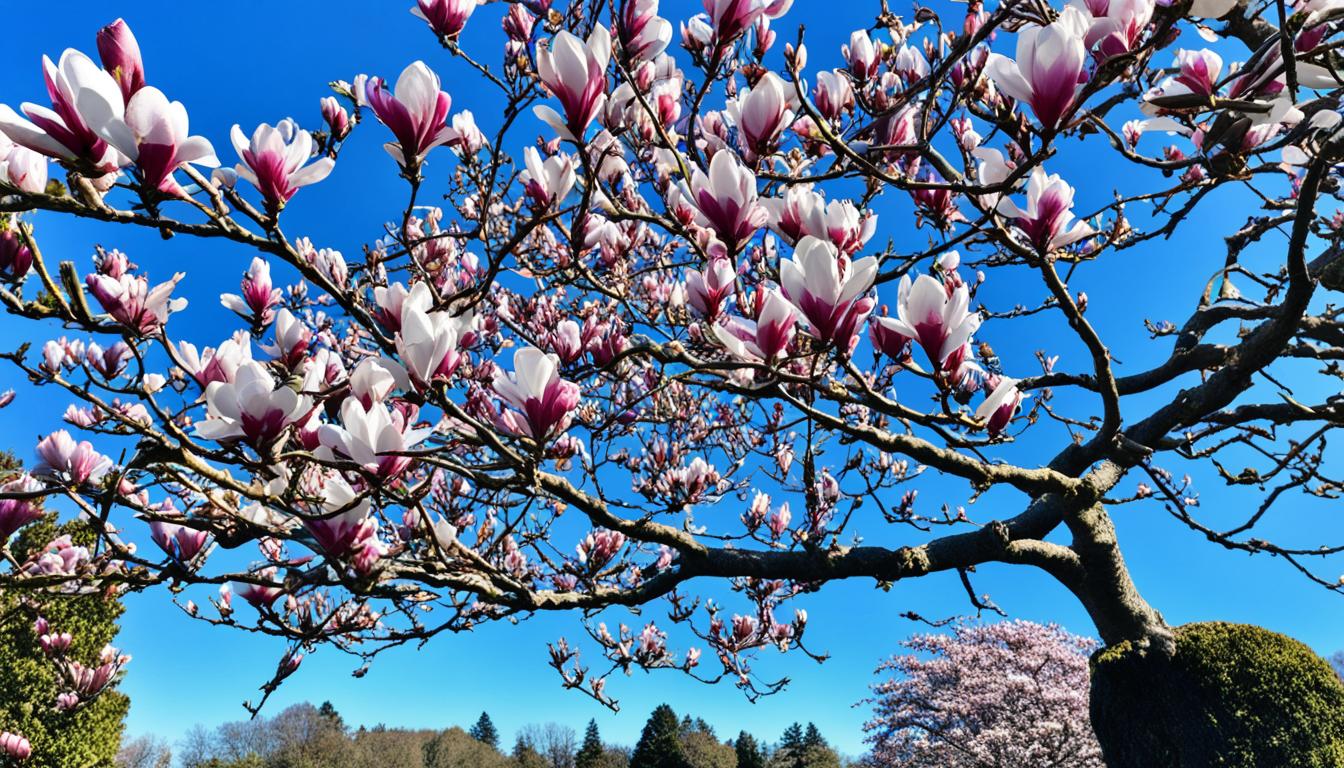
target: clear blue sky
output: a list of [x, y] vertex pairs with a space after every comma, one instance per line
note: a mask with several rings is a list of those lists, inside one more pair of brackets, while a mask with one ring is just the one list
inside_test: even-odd
[[[578, 728], [594, 716], [609, 740], [633, 744], [649, 710], [661, 701], [711, 722], [725, 737], [745, 728], [771, 741], [793, 720], [815, 721], [826, 736], [852, 755], [861, 751], [862, 698], [877, 663], [916, 627], [897, 615], [905, 610], [938, 617], [966, 610], [956, 576], [941, 575], [880, 592], [869, 582], [834, 585], [801, 604], [811, 613], [810, 646], [834, 657], [820, 667], [798, 656], [763, 660], [757, 668], [793, 678], [787, 692], [750, 705], [732, 686], [705, 687], [673, 674], [611, 681], [624, 710], [614, 715], [582, 696], [561, 690], [546, 663], [546, 641], [579, 634], [574, 617], [549, 616], [437, 640], [422, 650], [400, 649], [381, 657], [362, 681], [350, 677], [355, 661], [328, 650], [314, 654], [272, 700], [272, 713], [291, 702], [331, 700], [350, 723], [430, 727], [470, 723], [483, 708], [491, 713], [507, 740], [527, 722], [558, 721]], [[5, 14], [10, 27], [0, 51], [1, 102], [43, 101], [39, 57], [72, 46], [94, 54], [94, 31], [120, 14], [128, 19], [144, 50], [149, 81], [188, 106], [193, 132], [208, 136], [225, 162], [234, 162], [227, 129], [290, 116], [315, 129], [326, 82], [364, 72], [394, 78], [407, 63], [421, 57], [440, 73], [457, 109], [471, 108], [487, 133], [493, 133], [500, 104], [434, 43], [422, 24], [405, 11], [411, 0], [193, 3], [69, 0], [57, 3], [25, 3]], [[1344, 617], [1338, 597], [1308, 585], [1282, 562], [1219, 550], [1173, 522], [1155, 505], [1117, 511], [1121, 539], [1138, 586], [1172, 623], [1216, 619], [1255, 623], [1298, 637], [1324, 654], [1337, 650]], [[210, 628], [182, 617], [160, 593], [130, 597], [118, 645], [136, 657], [122, 688], [132, 697], [129, 731], [176, 738], [194, 723], [214, 724], [244, 716], [238, 702], [254, 696], [281, 648], [273, 641]], [[1111, 337], [1125, 371], [1136, 371], [1166, 354], [1166, 345], [1145, 342], [1143, 318], [1180, 320], [1222, 258], [1220, 242], [1199, 239], [1213, 225], [1219, 233], [1243, 218], [1225, 212], [1246, 201], [1227, 196], [1206, 205], [1176, 239], [1121, 255], [1112, 266], [1085, 269], [1073, 286], [1091, 293], [1091, 316]], [[218, 342], [220, 328], [235, 326], [208, 288], [234, 283], [253, 255], [213, 244], [39, 216], [39, 235], [48, 254], [86, 265], [94, 242], [121, 248], [159, 277], [181, 267], [190, 274], [181, 292], [194, 301], [177, 333], [198, 329], [197, 344]], [[286, 216], [289, 235], [310, 235], [319, 246], [355, 253], [400, 209], [403, 188], [381, 146], [383, 129], [371, 125], [358, 133], [327, 182], [301, 192]], [[976, 577], [977, 587], [1018, 617], [1059, 623], [1078, 633], [1092, 632], [1078, 604], [1057, 584], [1026, 569], [987, 565]], [[835, 64], [851, 29], [869, 25], [877, 3], [797, 0], [779, 41], [793, 39], [793, 24], [806, 22], [812, 67]], [[19, 403], [0, 413], [5, 445], [29, 456], [35, 437], [52, 429], [66, 402], [58, 393], [21, 388]], [[1063, 369], [1086, 365], [1077, 345], [1050, 336], [1041, 322], [1027, 320], [996, 336], [991, 322], [984, 333], [1010, 367], [1029, 374], [1038, 347], [1063, 352]], [[1086, 207], [1106, 200], [1114, 177], [1104, 162], [1067, 153], [1051, 167], [1078, 186], [1104, 181], [1079, 193]], [[1268, 530], [1311, 544], [1338, 527], [1323, 508], [1292, 500], [1286, 517]], [[907, 251], [926, 239], [928, 230], [914, 231], [907, 202], [889, 192], [880, 202], [879, 242], [889, 237]], [[481, 7], [469, 26], [465, 45], [496, 61], [501, 4]], [[1204, 513], [1238, 515], [1248, 503], [1202, 483]], [[971, 512], [980, 519], [1012, 516], [1022, 499], [1006, 494], [983, 498]], [[663, 15], [677, 21], [699, 10], [699, 3], [663, 1]], [[1007, 282], [985, 295], [1032, 303], [1040, 291], [1013, 296]], [[956, 488], [950, 503], [961, 503], [965, 488], [931, 482], [922, 493], [927, 504], [939, 488]], [[34, 333], [32, 326], [2, 319], [4, 338]], [[20, 384], [10, 370], [0, 371], [0, 389]], [[431, 160], [430, 173], [446, 170], [448, 157]], [[1030, 441], [1015, 454], [1038, 462]]]

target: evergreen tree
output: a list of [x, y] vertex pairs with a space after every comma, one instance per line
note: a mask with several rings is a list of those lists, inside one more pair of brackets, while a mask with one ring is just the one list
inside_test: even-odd
[[739, 768], [766, 768], [766, 758], [758, 742], [749, 732], [741, 731], [734, 744]]
[[663, 704], [655, 708], [645, 726], [630, 761], [630, 768], [692, 768], [684, 753], [679, 739], [681, 730], [679, 720], [670, 706]]
[[802, 727], [799, 723], [795, 722], [788, 727], [784, 732], [779, 745], [781, 749], [798, 749], [804, 746], [804, 733]]
[[588, 723], [582, 744], [576, 755], [575, 762], [576, 768], [598, 768], [602, 763], [605, 750], [601, 738], [595, 718]]
[[499, 734], [488, 713], [483, 711], [476, 722], [469, 731], [469, 735], [473, 738], [498, 750], [499, 742]]
[[809, 722], [804, 735], [802, 743], [804, 747], [824, 747], [828, 746], [827, 741], [822, 736], [814, 723]]
[[520, 734], [516, 739], [512, 754], [513, 764], [519, 768], [549, 768], [545, 758]]
[[[24, 768], [67, 768], [71, 766], [112, 766], [119, 748], [129, 699], [117, 690], [107, 691], [91, 703], [72, 713], [57, 712], [54, 705], [57, 694], [65, 690], [54, 668], [41, 649], [39, 636], [33, 629], [35, 614], [18, 606], [14, 595], [0, 596], [0, 720], [0, 729], [22, 734], [30, 740], [33, 751]], [[79, 596], [53, 595], [43, 603], [40, 612], [54, 630], [71, 633], [74, 642], [67, 655], [86, 664], [94, 661], [103, 647], [112, 642], [118, 631], [116, 620], [124, 610], [117, 598], [100, 593]], [[10, 544], [13, 555], [22, 562], [65, 533], [78, 545], [92, 546], [95, 540], [85, 523], [74, 521], [57, 525], [52, 514], [25, 527]], [[0, 454], [0, 479], [16, 465], [8, 454]]]
[[343, 718], [336, 709], [330, 700], [322, 702], [318, 710], [318, 715], [328, 721], [333, 728], [342, 732], [346, 730]]

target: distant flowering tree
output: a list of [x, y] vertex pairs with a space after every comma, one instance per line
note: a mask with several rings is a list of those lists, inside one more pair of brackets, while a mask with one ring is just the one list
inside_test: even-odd
[[[42, 63], [44, 99], [0, 108], [0, 303], [38, 338], [2, 353], [16, 377], [68, 395], [67, 424], [40, 437], [35, 462], [1, 488], [0, 530], [13, 535], [41, 497], [67, 505], [98, 542], [8, 559], [2, 588], [31, 595], [168, 587], [189, 617], [288, 640], [263, 692], [267, 696], [323, 643], [370, 660], [379, 650], [550, 610], [581, 614], [585, 642], [555, 641], [550, 657], [564, 684], [613, 706], [609, 676], [641, 667], [734, 682], [753, 697], [781, 688], [752, 664], [767, 649], [807, 654], [808, 615], [788, 604], [836, 579], [906, 580], [938, 572], [958, 573], [976, 610], [991, 606], [970, 582], [977, 565], [998, 562], [1039, 567], [1079, 598], [1108, 647], [1160, 666], [1176, 657], [1178, 635], [1132, 584], [1110, 518], [1113, 508], [1155, 499], [1181, 524], [1230, 549], [1276, 555], [1332, 591], [1344, 589], [1313, 560], [1340, 551], [1317, 542], [1275, 544], [1252, 531], [1292, 491], [1333, 499], [1342, 487], [1325, 469], [1327, 441], [1344, 418], [1338, 391], [1344, 332], [1330, 292], [1344, 287], [1343, 219], [1327, 205], [1339, 192], [1338, 4], [1327, 0], [1104, 0], [921, 5], [908, 20], [880, 1], [875, 20], [842, 3], [857, 29], [817, 67], [787, 0], [704, 0], [704, 12], [673, 24], [653, 0], [419, 0], [412, 11], [456, 62], [490, 89], [504, 106], [481, 119], [455, 102], [431, 64], [414, 60], [396, 77], [358, 75], [320, 102], [321, 123], [281, 119], [254, 127], [190, 124], [187, 106], [160, 91], [129, 27], [118, 21], [97, 34], [98, 61], [74, 48]], [[192, 283], [189, 263], [98, 248], [91, 264], [51, 260], [33, 225], [57, 214], [236, 245], [240, 286]], [[286, 213], [313, 184], [342, 184], [340, 156], [381, 145], [407, 190], [395, 201], [350, 193], [392, 219], [361, 246], [291, 229]], [[1174, 303], [1165, 291], [1079, 290], [1197, 219], [1212, 251], [1206, 288]], [[1244, 492], [1245, 519], [1199, 517], [1197, 483], [1212, 478]], [[238, 315], [234, 329], [181, 324], [189, 289]], [[1156, 708], [1118, 725], [1160, 733], [1200, 721], [1214, 737], [1229, 719], [1176, 717]], [[503, 50], [469, 51], [470, 25], [502, 25]], [[1146, 333], [1154, 342], [1122, 372], [1111, 347]], [[967, 484], [931, 505], [917, 496], [935, 475]], [[1064, 178], [1064, 155], [1127, 171]], [[1138, 305], [1150, 319], [1143, 331], [1096, 316]], [[698, 600], [689, 585], [719, 579], [735, 600]], [[630, 626], [604, 611], [668, 601]], [[1221, 699], [1213, 676], [1185, 713]], [[1163, 255], [1194, 263], [1210, 253]]]
[[957, 625], [948, 633], [921, 634], [901, 643], [912, 653], [893, 657], [877, 670], [892, 676], [873, 685], [874, 717], [865, 726], [872, 749], [871, 765], [895, 768], [992, 768], [998, 766], [1067, 766], [1079, 768], [1103, 768], [1101, 753], [1088, 716], [1088, 657], [1096, 642], [1056, 628], [1019, 620], [998, 623]]

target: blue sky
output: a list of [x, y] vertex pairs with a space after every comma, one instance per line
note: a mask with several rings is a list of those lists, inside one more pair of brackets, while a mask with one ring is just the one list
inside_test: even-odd
[[[563, 691], [546, 663], [546, 641], [579, 634], [575, 617], [542, 616], [519, 626], [488, 626], [466, 636], [441, 637], [421, 650], [397, 649], [381, 657], [362, 681], [349, 676], [357, 662], [328, 650], [313, 655], [273, 699], [271, 712], [297, 700], [331, 700], [350, 723], [435, 727], [469, 723], [488, 709], [507, 740], [526, 722], [558, 721], [579, 728], [592, 716], [609, 740], [633, 744], [649, 710], [661, 701], [711, 722], [726, 737], [744, 728], [773, 741], [792, 720], [813, 721], [844, 751], [859, 753], [865, 709], [854, 706], [865, 694], [874, 667], [917, 627], [898, 615], [906, 610], [937, 618], [966, 610], [956, 575], [938, 575], [882, 592], [866, 582], [836, 584], [802, 602], [813, 618], [808, 645], [833, 655], [823, 666], [796, 656], [762, 660], [759, 669], [793, 679], [788, 691], [751, 705], [731, 686], [705, 687], [674, 674], [611, 681], [623, 711], [615, 715], [579, 695]], [[391, 77], [419, 57], [440, 73], [457, 109], [470, 108], [489, 134], [500, 106], [405, 10], [406, 2], [323, 1], [203, 3], [66, 1], [12, 8], [6, 46], [0, 46], [1, 102], [42, 101], [40, 57], [72, 46], [93, 54], [97, 28], [122, 13], [135, 31], [145, 54], [148, 81], [188, 106], [194, 132], [208, 136], [225, 162], [234, 161], [227, 129], [292, 116], [308, 127], [318, 126], [318, 99], [330, 93], [325, 83], [363, 72]], [[1339, 649], [1344, 619], [1338, 597], [1306, 583], [1283, 563], [1214, 548], [1149, 504], [1114, 513], [1128, 561], [1142, 593], [1173, 623], [1217, 619], [1255, 623], [1298, 637], [1324, 654]], [[130, 597], [119, 644], [135, 657], [123, 687], [133, 700], [128, 730], [176, 738], [191, 726], [242, 718], [241, 700], [253, 697], [281, 649], [274, 641], [210, 628], [182, 617], [161, 592]], [[1166, 356], [1167, 344], [1146, 342], [1143, 318], [1180, 320], [1222, 258], [1221, 244], [1206, 233], [1225, 232], [1244, 217], [1226, 213], [1247, 200], [1228, 193], [1209, 202], [1173, 240], [1122, 253], [1112, 265], [1084, 269], [1073, 285], [1091, 294], [1090, 316], [1110, 337], [1127, 373]], [[217, 342], [220, 328], [236, 327], [209, 287], [234, 284], [253, 255], [218, 245], [38, 215], [39, 236], [47, 254], [86, 265], [94, 243], [120, 248], [156, 276], [187, 270], [182, 292], [194, 301], [183, 322], [197, 344]], [[397, 214], [404, 195], [377, 125], [359, 131], [328, 182], [302, 191], [286, 215], [286, 231], [350, 254], [380, 235], [383, 222]], [[975, 584], [1016, 617], [1057, 622], [1081, 634], [1092, 630], [1080, 606], [1058, 584], [1029, 570], [992, 565], [981, 568]], [[849, 30], [870, 24], [877, 3], [797, 1], [779, 43], [793, 38], [793, 24], [806, 22], [812, 67], [836, 64]], [[1062, 352], [1061, 367], [1072, 370], [1086, 364], [1081, 350], [1042, 320], [1026, 320], [996, 338], [991, 322], [984, 333], [1007, 364], [1032, 372], [1034, 349]], [[0, 413], [7, 446], [29, 455], [35, 437], [52, 429], [65, 402], [58, 393], [22, 389], [18, 404]], [[1115, 178], [1105, 160], [1066, 150], [1051, 168], [1079, 186], [1083, 209], [1105, 202]], [[1323, 507], [1292, 499], [1268, 532], [1313, 544], [1339, 526]], [[879, 202], [879, 242], [892, 237], [900, 251], [913, 249], [929, 235], [913, 229], [908, 203], [889, 192]], [[464, 45], [496, 60], [502, 4], [482, 7], [471, 21]], [[1201, 484], [1203, 514], [1236, 516], [1250, 503], [1208, 482]], [[1021, 508], [1020, 496], [991, 493], [971, 509], [978, 520], [1012, 516]], [[1053, 442], [1027, 440], [1007, 454], [1027, 462], [1042, 461]], [[959, 504], [966, 489], [931, 478], [921, 497], [931, 503], [941, 487]], [[662, 14], [676, 21], [697, 11], [699, 3], [664, 1]], [[985, 295], [1030, 303], [1040, 292], [1014, 296], [1011, 277]], [[47, 340], [31, 326], [0, 318], [0, 331]], [[447, 154], [431, 157], [430, 174], [449, 167]], [[0, 389], [19, 384], [11, 371], [0, 371]], [[1147, 399], [1150, 405], [1172, 395], [1166, 390]]]

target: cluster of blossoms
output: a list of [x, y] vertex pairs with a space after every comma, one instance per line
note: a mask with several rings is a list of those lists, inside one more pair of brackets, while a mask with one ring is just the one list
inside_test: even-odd
[[[970, 5], [958, 26], [923, 8], [910, 23], [888, 13], [849, 36], [829, 69], [810, 70], [803, 40], [775, 46], [790, 0], [705, 0], [703, 12], [674, 25], [655, 0], [603, 4], [418, 0], [410, 12], [508, 104], [501, 119], [451, 111], [465, 91], [416, 60], [392, 80], [368, 74], [334, 82], [309, 130], [296, 118], [226, 129], [237, 160], [226, 168], [207, 137], [192, 134], [185, 107], [151, 84], [132, 31], [120, 20], [98, 33], [99, 62], [73, 49], [42, 65], [50, 105], [0, 106], [0, 211], [0, 302], [12, 315], [64, 324], [36, 361], [24, 351], [2, 355], [25, 379], [71, 399], [63, 428], [42, 435], [32, 467], [0, 476], [0, 534], [8, 538], [39, 517], [42, 498], [56, 497], [95, 531], [97, 547], [58, 538], [20, 566], [24, 575], [81, 588], [221, 585], [189, 617], [288, 638], [267, 695], [322, 641], [368, 658], [380, 647], [543, 611], [671, 602], [667, 621], [584, 625], [609, 669], [596, 669], [566, 640], [550, 649], [564, 683], [608, 703], [607, 676], [637, 667], [699, 673], [703, 653], [751, 695], [777, 690], [750, 663], [762, 650], [803, 651], [808, 612], [790, 604], [833, 578], [899, 579], [948, 569], [969, 578], [982, 561], [1080, 563], [1103, 547], [1071, 549], [1044, 539], [1056, 527], [1106, 529], [1104, 505], [1155, 496], [1152, 486], [1128, 499], [1115, 488], [1131, 470], [1168, 482], [1151, 453], [1183, 451], [1238, 421], [1224, 409], [1255, 379], [1243, 366], [1287, 355], [1335, 360], [1333, 315], [1303, 325], [1316, 331], [1246, 330], [1242, 344], [1279, 344], [1251, 355], [1200, 339], [1222, 321], [1261, 322], [1283, 296], [1306, 308], [1300, 280], [1333, 280], [1325, 266], [1254, 270], [1227, 262], [1219, 279], [1251, 274], [1267, 295], [1258, 305], [1206, 288], [1197, 321], [1150, 331], [1180, 338], [1171, 362], [1124, 378], [1073, 280], [1108, 254], [1172, 232], [1214, 186], [1276, 177], [1271, 216], [1228, 242], [1250, 244], [1288, 227], [1297, 205], [1311, 207], [1337, 157], [1328, 41], [1344, 11], [1322, 2], [1296, 8], [1293, 46], [1265, 44], [1235, 68], [1210, 50], [1164, 53], [1194, 17], [1219, 17], [1233, 8], [1211, 0], [1185, 8], [1142, 0], [1077, 0], [1062, 8]], [[50, 210], [241, 245], [240, 281], [200, 302], [185, 265], [99, 248], [91, 264], [45, 262], [25, 210]], [[362, 246], [283, 234], [319, 196], [300, 189], [342, 182], [342, 154], [365, 149], [407, 185], [407, 198], [384, 206], [393, 219]], [[1082, 138], [1162, 177], [1165, 188], [1118, 192], [1087, 214], [1065, 158]], [[114, 683], [127, 659], [109, 648], [93, 667], [63, 660], [62, 708], [78, 707]], [[987, 525], [966, 508], [995, 485], [1022, 493], [1030, 506], [1015, 522]], [[971, 485], [966, 504], [925, 510], [915, 485], [937, 473]], [[1188, 375], [1179, 407], [1122, 417], [1121, 404]], [[472, 27], [494, 12], [506, 39], [497, 64], [466, 54]], [[745, 607], [736, 612], [680, 591], [698, 577], [724, 577]], [[1021, 461], [1014, 443], [1027, 429], [1062, 439], [1055, 459]], [[864, 543], [882, 521], [917, 538], [899, 550]], [[1165, 131], [1176, 137], [1159, 158], [1138, 153], [1141, 136]], [[1334, 241], [1344, 225], [1304, 219], [1299, 231]], [[231, 319], [226, 329], [183, 319], [208, 309]], [[1305, 472], [1324, 445], [1285, 458]], [[932, 538], [936, 526], [967, 528], [961, 538]], [[1125, 211], [1141, 203], [1158, 211], [1141, 223]], [[677, 651], [675, 624], [700, 645]], [[1014, 331], [1036, 321], [1060, 323], [1046, 333]], [[1256, 418], [1306, 418], [1265, 409]], [[69, 185], [49, 183], [55, 162]]]

